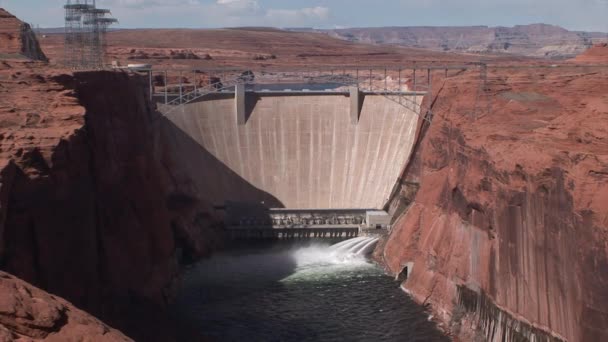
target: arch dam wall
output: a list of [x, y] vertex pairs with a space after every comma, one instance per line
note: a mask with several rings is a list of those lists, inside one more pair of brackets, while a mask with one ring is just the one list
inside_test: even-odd
[[[419, 116], [415, 112], [384, 96], [366, 94], [362, 103], [358, 123], [351, 123], [349, 108], [351, 98], [342, 94], [314, 95], [262, 95], [248, 94], [246, 123], [238, 125], [234, 98], [211, 98], [183, 105], [168, 113], [164, 120], [166, 147], [176, 161], [186, 166], [185, 173], [196, 183], [191, 185], [198, 194], [213, 205], [220, 205], [227, 201], [239, 201], [264, 202], [266, 206], [305, 209], [380, 208], [384, 206], [411, 152]], [[408, 100], [420, 104], [423, 96], [411, 95]], [[164, 105], [158, 104], [162, 112]]]

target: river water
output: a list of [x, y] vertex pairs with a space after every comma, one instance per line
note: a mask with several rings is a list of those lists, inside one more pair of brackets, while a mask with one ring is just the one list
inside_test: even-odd
[[399, 288], [399, 283], [384, 274], [381, 268], [371, 262], [363, 256], [334, 251], [327, 242], [307, 241], [303, 242], [280, 242], [241, 246], [216, 255], [193, 266], [185, 273], [182, 286], [173, 311], [179, 320], [193, 326], [211, 341], [448, 341], [428, 319], [428, 313], [406, 296]]

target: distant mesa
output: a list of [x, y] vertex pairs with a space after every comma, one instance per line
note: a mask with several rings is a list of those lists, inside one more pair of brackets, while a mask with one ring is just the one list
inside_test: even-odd
[[48, 62], [47, 58], [41, 49], [35, 34], [29, 24], [23, 22], [7, 11], [0, 7], [0, 59], [28, 59]]
[[127, 58], [127, 59], [132, 60], [170, 60], [168, 59], [177, 60], [212, 60], [213, 58], [208, 54], [198, 55], [191, 50], [169, 50], [169, 52], [163, 51], [147, 51], [141, 50], [131, 49]]
[[572, 60], [573, 62], [582, 63], [607, 64], [608, 64], [608, 43], [599, 43], [601, 44], [596, 44]]
[[388, 44], [450, 52], [481, 53], [504, 54], [557, 59], [571, 58], [583, 52], [595, 43], [608, 42], [608, 33], [571, 31], [558, 26], [543, 24], [532, 24], [510, 27], [465, 26], [453, 27], [396, 27], [356, 28], [325, 30], [316, 30], [335, 38], [353, 42], [376, 44]]

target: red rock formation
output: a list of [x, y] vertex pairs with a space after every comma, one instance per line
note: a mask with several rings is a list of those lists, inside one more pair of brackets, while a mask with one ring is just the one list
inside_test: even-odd
[[0, 58], [16, 58], [20, 56], [24, 56], [31, 59], [43, 61], [47, 61], [47, 59], [40, 47], [34, 33], [29, 25], [22, 22], [4, 9], [0, 8]]
[[577, 63], [585, 63], [604, 64], [608, 63], [608, 43], [603, 43], [601, 44], [597, 44], [592, 47], [580, 55], [570, 61]]
[[[13, 59], [0, 62], [0, 267], [31, 283], [63, 297], [140, 340], [151, 341], [170, 341], [176, 336], [166, 311], [181, 261], [192, 261], [206, 254], [217, 244], [208, 207], [183, 188], [171, 173], [178, 172], [178, 165], [168, 166], [160, 140], [160, 116], [148, 99], [146, 79], [120, 72], [86, 72], [73, 74], [59, 69], [48, 69], [38, 63]], [[28, 28], [7, 12], [0, 12], [0, 34], [10, 32], [9, 53], [28, 52], [27, 44], [20, 44], [14, 31], [15, 27]], [[13, 293], [1, 292], [1, 297], [10, 299]]]
[[109, 327], [100, 321], [75, 307], [63, 299], [49, 294], [7, 273], [0, 272], [0, 329], [0, 340], [5, 342], [41, 340], [51, 341], [132, 341], [116, 330]]
[[608, 76], [607, 70], [599, 69], [583, 73], [573, 69], [517, 70], [513, 69], [489, 70], [487, 92], [480, 88], [478, 71], [448, 79], [437, 89], [433, 123], [423, 131], [420, 145], [401, 182], [400, 194], [391, 205], [392, 211], [404, 212], [396, 222], [384, 251], [385, 262], [397, 274], [407, 265], [408, 277], [403, 286], [420, 303], [431, 304], [435, 314], [452, 335], [468, 342], [478, 336], [494, 341], [504, 340], [513, 341], [535, 336], [544, 340], [593, 341], [608, 340], [608, 144]]
[[146, 80], [120, 72], [88, 72], [72, 74], [59, 72], [47, 74], [45, 70], [5, 64], [0, 73], [0, 157], [2, 161], [0, 195], [0, 254], [2, 268], [29, 282], [68, 299], [78, 306], [98, 316], [114, 326], [141, 340], [170, 340], [172, 332], [168, 326], [165, 309], [172, 292], [171, 287], [178, 271], [178, 256], [182, 255], [188, 260], [193, 260], [209, 252], [212, 219], [196, 198], [180, 191], [179, 185], [170, 181], [173, 170], [163, 167], [158, 114], [148, 100]]

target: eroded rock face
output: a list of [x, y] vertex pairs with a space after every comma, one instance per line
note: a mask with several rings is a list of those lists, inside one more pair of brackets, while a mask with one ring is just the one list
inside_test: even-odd
[[407, 264], [409, 276], [403, 285], [417, 301], [429, 304], [450, 333], [464, 340], [474, 339], [519, 341], [534, 338], [546, 341], [598, 341], [608, 339], [608, 144], [606, 139], [608, 111], [608, 84], [606, 72], [600, 69], [583, 75], [576, 70], [544, 70], [538, 71], [489, 71], [487, 91], [481, 90], [478, 74], [471, 73], [450, 79], [436, 88], [441, 88], [435, 105], [433, 122], [424, 135], [412, 162], [402, 180], [401, 194], [393, 200], [393, 211], [409, 205], [396, 223], [384, 251], [385, 260], [392, 271], [398, 274]]
[[[168, 167], [163, 158], [159, 115], [148, 101], [144, 79], [121, 72], [57, 73], [49, 74], [39, 69], [26, 69], [19, 67], [0, 69], [0, 74], [11, 80], [11, 87], [4, 88], [0, 113], [0, 234], [0, 257], [2, 268], [39, 287], [68, 299], [75, 304], [139, 340], [171, 340], [174, 335], [167, 318], [166, 307], [171, 298], [173, 282], [179, 270], [179, 257], [192, 261], [206, 254], [214, 247], [211, 241], [213, 218], [205, 206], [171, 175], [179, 165]], [[173, 198], [190, 198], [176, 205]]]
[[19, 55], [35, 60], [48, 61], [41, 49], [34, 33], [29, 24], [24, 23], [4, 9], [0, 8], [0, 55], [5, 55], [2, 57], [16, 57]]
[[604, 64], [608, 62], [608, 43], [600, 43], [602, 44], [597, 44], [587, 50], [575, 58], [570, 61], [577, 63], [587, 63]]
[[133, 341], [116, 330], [111, 328], [95, 318], [75, 307], [63, 299], [49, 294], [5, 272], [0, 272], [0, 333], [0, 342], [41, 340], [50, 341], [110, 341], [114, 342], [123, 341]]

